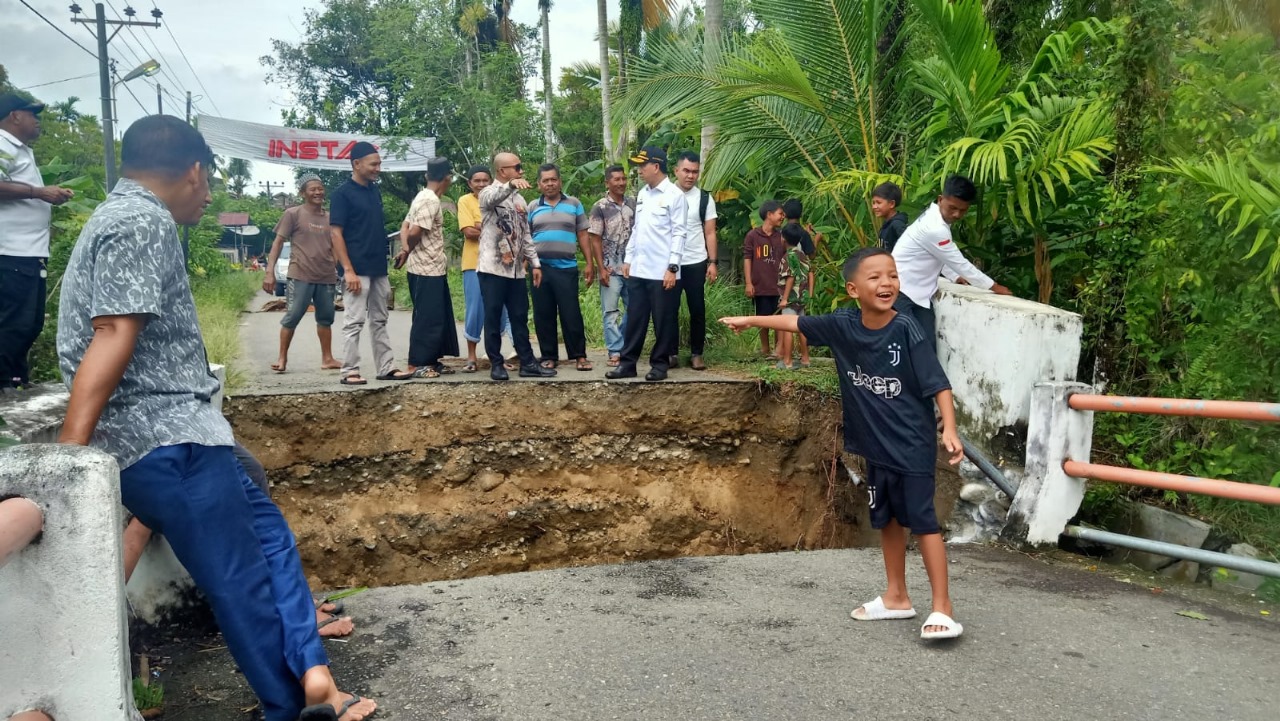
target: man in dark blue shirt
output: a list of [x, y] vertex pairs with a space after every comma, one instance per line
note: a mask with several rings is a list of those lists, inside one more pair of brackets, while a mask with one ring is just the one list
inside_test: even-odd
[[933, 610], [921, 630], [922, 639], [958, 638], [963, 627], [951, 618], [953, 611], [948, 587], [946, 554], [934, 507], [934, 477], [937, 449], [932, 401], [936, 401], [943, 423], [942, 440], [954, 465], [964, 455], [956, 429], [950, 385], [922, 329], [910, 315], [896, 313], [893, 306], [900, 288], [893, 256], [883, 248], [865, 248], [852, 255], [843, 267], [847, 293], [858, 300], [859, 310], [842, 309], [825, 316], [769, 316], [725, 318], [721, 321], [736, 331], [751, 327], [803, 333], [811, 344], [830, 346], [835, 356], [843, 405], [845, 449], [866, 459], [871, 523], [880, 531], [889, 587], [883, 595], [853, 610], [852, 618], [866, 621], [915, 618], [916, 613], [907, 594], [905, 579], [906, 528], [910, 528], [918, 541], [932, 589]]
[[377, 376], [380, 380], [393, 380], [400, 374], [393, 366], [393, 354], [387, 329], [389, 290], [387, 243], [382, 198], [376, 183], [381, 167], [380, 154], [370, 142], [358, 142], [351, 151], [352, 177], [333, 192], [329, 216], [335, 255], [345, 272], [343, 365], [339, 382], [345, 385], [365, 385], [367, 381], [360, 372], [359, 340], [367, 319], [369, 324]]

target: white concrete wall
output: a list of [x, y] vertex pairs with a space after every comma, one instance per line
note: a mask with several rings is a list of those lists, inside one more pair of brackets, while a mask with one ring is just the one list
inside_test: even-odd
[[59, 721], [121, 721], [135, 717], [132, 698], [122, 560], [120, 496], [117, 465], [108, 455], [88, 448], [48, 444], [19, 446], [0, 452], [0, 494], [18, 494], [40, 504], [46, 517], [43, 537], [0, 569], [0, 720], [25, 709], [36, 708], [50, 712]]
[[[194, 583], [174, 555], [166, 540], [157, 536], [148, 544], [126, 588], [130, 608], [135, 618], [146, 624], [157, 624], [170, 612], [180, 609], [191, 600]], [[61, 385], [45, 384], [30, 392], [6, 398], [3, 410], [8, 435], [24, 443], [56, 442], [66, 408], [68, 393]], [[221, 389], [226, 383], [226, 368], [212, 363], [209, 370], [219, 379]], [[224, 395], [220, 389], [212, 402], [220, 411]], [[115, 500], [119, 504], [118, 480]]]
[[960, 432], [983, 448], [1000, 429], [1010, 425], [1024, 429], [1029, 419], [1034, 385], [1045, 381], [1075, 381], [1083, 328], [1081, 316], [1054, 307], [942, 281], [940, 297], [934, 302], [937, 319], [939, 359], [954, 389]]

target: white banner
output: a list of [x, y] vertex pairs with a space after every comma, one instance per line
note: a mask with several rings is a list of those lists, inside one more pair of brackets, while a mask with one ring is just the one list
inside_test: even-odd
[[435, 138], [374, 137], [314, 130], [287, 128], [200, 115], [197, 126], [215, 154], [233, 158], [335, 170], [350, 170], [350, 150], [359, 141], [369, 141], [379, 148], [383, 171], [422, 171], [427, 169], [427, 163], [435, 154]]

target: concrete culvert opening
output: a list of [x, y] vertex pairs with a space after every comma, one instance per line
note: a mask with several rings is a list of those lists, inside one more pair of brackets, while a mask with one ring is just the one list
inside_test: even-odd
[[[639, 384], [413, 384], [359, 393], [243, 397], [227, 401], [227, 410], [238, 437], [267, 466], [275, 499], [292, 525], [309, 579], [318, 587], [399, 585], [492, 574], [644, 559], [874, 545], [878, 538], [868, 525], [865, 493], [851, 487], [840, 464], [839, 404], [806, 390], [767, 391], [752, 383]], [[939, 512], [945, 516], [959, 490], [958, 478], [939, 476]]]

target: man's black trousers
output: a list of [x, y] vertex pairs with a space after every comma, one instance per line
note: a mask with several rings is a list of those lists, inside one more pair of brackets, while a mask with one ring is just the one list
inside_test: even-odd
[[537, 366], [537, 361], [530, 345], [528, 327], [528, 297], [524, 278], [509, 278], [487, 273], [477, 272], [484, 305], [484, 338], [486, 354], [494, 368], [502, 367], [504, 360], [501, 350], [502, 315], [505, 307], [509, 319], [513, 344], [523, 366]]
[[669, 357], [676, 352], [678, 345], [678, 312], [679, 296], [676, 289], [664, 290], [662, 280], [651, 280], [632, 277], [626, 280], [629, 303], [624, 331], [624, 343], [617, 370], [621, 373], [634, 372], [646, 340], [651, 316], [656, 339], [650, 355], [650, 365], [653, 370], [667, 371], [669, 367]]
[[[692, 356], [701, 356], [704, 351], [706, 332], [706, 314], [705, 289], [708, 260], [699, 263], [681, 266], [681, 274], [676, 286], [678, 311], [679, 293], [684, 295], [689, 314], [689, 343]], [[677, 336], [677, 346], [673, 354], [678, 354], [679, 341]]]
[[0, 388], [30, 382], [30, 370], [28, 364], [28, 353], [43, 329], [45, 316], [45, 296], [46, 292], [45, 259], [32, 257], [0, 256]]
[[535, 288], [530, 280], [529, 287], [532, 299], [534, 327], [539, 343], [540, 360], [559, 360], [557, 325], [558, 317], [568, 359], [586, 358], [585, 328], [579, 298], [579, 273], [577, 268], [556, 268], [543, 265], [541, 285]]

